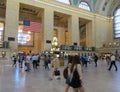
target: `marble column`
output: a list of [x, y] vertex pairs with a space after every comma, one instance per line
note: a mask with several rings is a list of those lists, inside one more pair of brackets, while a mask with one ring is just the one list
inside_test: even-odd
[[13, 41], [9, 41], [9, 48], [14, 51], [17, 51], [18, 44], [17, 46], [18, 40], [18, 31], [19, 17], [19, 4], [17, 0], [6, 0], [6, 10], [5, 25], [5, 30], [4, 37], [4, 41], [8, 41], [8, 37], [11, 37], [16, 39]]
[[73, 45], [74, 43], [78, 43], [76, 44], [79, 45], [79, 18], [77, 16], [73, 15], [69, 17], [68, 20], [68, 25], [69, 39], [69, 45]]
[[46, 43], [47, 40], [50, 40], [52, 43], [53, 33], [53, 21], [54, 23], [53, 19], [54, 20], [53, 16], [54, 18], [54, 13], [52, 9], [46, 7], [44, 10], [44, 15], [42, 20], [43, 22], [43, 28], [44, 32], [43, 33], [44, 37], [43, 40], [43, 44], [42, 49], [45, 50], [50, 50], [52, 46], [51, 47], [51, 43]]

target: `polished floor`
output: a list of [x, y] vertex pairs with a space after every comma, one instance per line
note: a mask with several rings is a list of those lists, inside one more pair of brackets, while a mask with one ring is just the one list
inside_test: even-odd
[[[4, 60], [0, 60], [0, 92], [65, 92], [65, 81], [63, 77], [61, 77], [61, 80], [53, 79], [54, 80], [49, 80], [49, 71], [44, 69], [42, 61], [40, 67], [36, 70], [32, 70], [29, 72], [25, 72], [24, 69], [26, 68], [22, 68], [22, 69], [17, 66], [18, 67], [12, 67], [11, 62], [12, 64], [12, 61]], [[120, 62], [117, 62], [118, 70], [119, 71], [115, 71], [114, 67], [113, 66], [111, 71], [109, 71], [107, 70], [108, 66], [105, 61], [99, 61], [98, 63], [98, 67], [94, 67], [94, 63], [88, 64], [88, 66], [86, 69], [84, 66], [83, 71], [83, 81], [85, 89], [85, 92], [120, 92]], [[61, 72], [62, 72], [64, 67], [61, 67]], [[69, 92], [72, 92], [72, 88], [71, 89], [70, 87]]]

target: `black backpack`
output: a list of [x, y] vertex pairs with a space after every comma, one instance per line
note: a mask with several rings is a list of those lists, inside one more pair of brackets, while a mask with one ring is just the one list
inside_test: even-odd
[[63, 76], [66, 80], [68, 76], [68, 67], [66, 67], [63, 71]]

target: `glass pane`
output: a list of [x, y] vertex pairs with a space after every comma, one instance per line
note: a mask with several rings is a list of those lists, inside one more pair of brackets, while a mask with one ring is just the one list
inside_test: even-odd
[[70, 1], [68, 0], [55, 0], [66, 4], [69, 4], [70, 6]]
[[81, 2], [79, 5], [79, 9], [80, 8], [90, 11], [90, 9], [89, 5], [85, 2]]
[[115, 34], [119, 34], [120, 32], [120, 30], [116, 30]]
[[120, 15], [120, 9], [117, 9], [115, 15], [116, 16]]
[[115, 32], [118, 30], [120, 30], [120, 27], [115, 27]]
[[120, 34], [115, 35], [116, 38], [119, 38], [120, 36]]
[[120, 22], [120, 16], [114, 18], [114, 22], [116, 23]]
[[116, 10], [114, 14], [114, 30], [115, 38], [120, 38], [120, 8]]

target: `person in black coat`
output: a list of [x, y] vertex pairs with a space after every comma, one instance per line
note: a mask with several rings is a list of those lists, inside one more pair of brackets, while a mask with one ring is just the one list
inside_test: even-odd
[[94, 53], [94, 57], [95, 67], [97, 67], [98, 56], [95, 54]]

